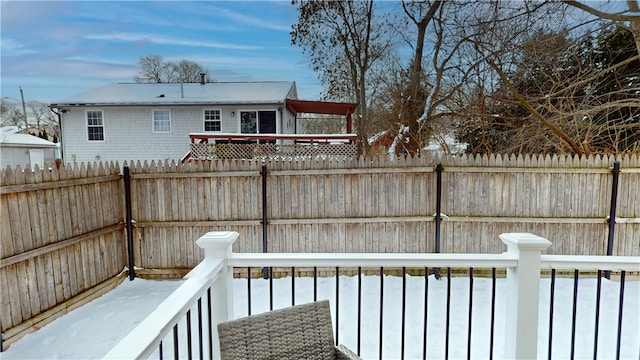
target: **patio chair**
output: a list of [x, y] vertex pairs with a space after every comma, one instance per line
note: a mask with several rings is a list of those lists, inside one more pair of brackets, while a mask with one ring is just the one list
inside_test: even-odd
[[218, 324], [218, 330], [221, 359], [225, 360], [246, 359], [250, 360], [261, 359], [355, 359], [360, 359], [357, 355], [342, 345], [335, 346], [333, 334], [332, 322], [328, 300], [325, 300], [272, 311]]

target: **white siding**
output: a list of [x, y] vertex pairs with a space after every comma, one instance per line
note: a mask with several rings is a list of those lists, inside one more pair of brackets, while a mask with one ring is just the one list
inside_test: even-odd
[[[221, 131], [232, 133], [239, 132], [239, 110], [277, 110], [277, 105], [267, 109], [264, 105], [254, 106], [218, 106], [214, 105], [180, 106], [165, 106], [154, 106], [105, 107], [84, 107], [72, 108], [66, 113], [62, 115], [62, 122], [64, 162], [125, 161], [150, 161], [179, 160], [189, 152], [190, 146], [189, 133], [204, 132], [204, 109], [221, 109]], [[87, 140], [87, 129], [86, 110], [103, 110], [104, 138], [103, 142]], [[171, 110], [171, 133], [153, 133], [152, 109], [167, 109]]]
[[[4, 169], [8, 166], [13, 168], [19, 165], [23, 170], [30, 162], [30, 157], [29, 150], [32, 148], [21, 146], [10, 146], [4, 145], [0, 147], [0, 168]], [[44, 154], [44, 159], [45, 165], [52, 165], [55, 160], [54, 156], [55, 148], [33, 148], [36, 149], [42, 149]]]
[[294, 134], [296, 133], [295, 128], [296, 117], [290, 111], [286, 110], [284, 110], [282, 116], [283, 116], [282, 123], [282, 128], [281, 133], [286, 134]]
[[[296, 134], [296, 116], [287, 109], [285, 108], [283, 111], [281, 116], [283, 117], [282, 121], [281, 134]], [[287, 99], [298, 99], [297, 88], [295, 82], [287, 94]]]

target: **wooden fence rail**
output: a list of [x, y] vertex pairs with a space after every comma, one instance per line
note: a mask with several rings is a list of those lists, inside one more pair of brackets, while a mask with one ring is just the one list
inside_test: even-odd
[[[193, 240], [212, 230], [234, 230], [242, 235], [234, 245], [234, 252], [261, 252], [266, 239], [268, 252], [434, 252], [436, 241], [436, 164], [442, 163], [440, 250], [444, 253], [495, 253], [503, 251], [494, 241], [500, 233], [531, 231], [554, 242], [547, 254], [606, 255], [614, 162], [620, 162], [613, 255], [640, 256], [640, 155], [618, 157], [524, 156], [476, 156], [354, 159], [291, 161], [205, 161], [182, 164], [164, 162], [124, 163], [130, 167], [134, 263], [142, 276], [179, 277], [201, 261], [203, 255]], [[124, 190], [120, 164], [85, 164], [50, 170], [8, 169], [2, 171], [0, 194], [1, 224], [0, 271], [3, 339], [11, 338], [68, 301], [114, 277], [127, 265]], [[266, 166], [266, 178], [262, 177], [262, 166]], [[262, 223], [264, 212], [268, 223]]]

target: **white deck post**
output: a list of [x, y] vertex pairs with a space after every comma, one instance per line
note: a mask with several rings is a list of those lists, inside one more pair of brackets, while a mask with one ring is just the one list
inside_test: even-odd
[[539, 293], [541, 253], [551, 245], [550, 241], [536, 235], [528, 233], [506, 233], [498, 236], [509, 247], [505, 255], [514, 257], [518, 259], [517, 267], [507, 267], [507, 294], [505, 340], [505, 352], [504, 357], [508, 359], [537, 359]]
[[[233, 268], [225, 265], [216, 276], [211, 288], [212, 304], [212, 341], [214, 341], [214, 359], [220, 359], [217, 328], [217, 324], [224, 322], [233, 318]], [[197, 245], [203, 249], [205, 253], [205, 257], [204, 262], [216, 262], [227, 258], [232, 252], [232, 246], [239, 234], [233, 231], [213, 231], [205, 234], [196, 241]]]

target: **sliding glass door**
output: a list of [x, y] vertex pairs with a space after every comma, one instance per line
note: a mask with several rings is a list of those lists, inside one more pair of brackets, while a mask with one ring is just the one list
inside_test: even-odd
[[242, 134], [275, 134], [277, 130], [276, 121], [276, 111], [240, 111], [240, 129]]

